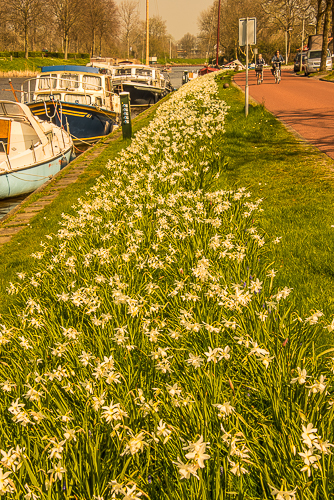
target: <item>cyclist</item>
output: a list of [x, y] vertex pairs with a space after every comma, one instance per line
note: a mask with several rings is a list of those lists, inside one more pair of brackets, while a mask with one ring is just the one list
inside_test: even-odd
[[280, 56], [280, 52], [278, 49], [272, 59], [272, 69], [271, 71], [273, 76], [275, 76], [275, 67], [277, 64], [278, 62], [279, 66], [279, 70], [281, 71], [281, 64], [284, 63], [284, 59], [281, 54]]
[[255, 70], [257, 74], [259, 73], [262, 75], [257, 77], [262, 79], [260, 80], [263, 81], [263, 66], [266, 64], [264, 59], [262, 56], [262, 54], [259, 54], [257, 59], [256, 60]]

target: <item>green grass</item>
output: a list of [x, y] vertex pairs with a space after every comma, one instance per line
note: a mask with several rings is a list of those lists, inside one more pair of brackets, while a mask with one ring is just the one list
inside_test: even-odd
[[323, 72], [323, 75], [321, 79], [327, 81], [333, 81], [334, 79], [334, 71], [330, 71], [326, 72]]
[[310, 309], [319, 309], [328, 314], [333, 313], [334, 296], [333, 298], [334, 274], [332, 262], [334, 250], [334, 236], [333, 199], [334, 178], [333, 173], [334, 162], [319, 150], [299, 140], [286, 129], [282, 124], [261, 105], [250, 105], [248, 119], [244, 114], [244, 94], [234, 86], [224, 90], [221, 85], [221, 97], [232, 107], [226, 121], [225, 150], [229, 161], [224, 178], [225, 185], [229, 187], [245, 185], [256, 195], [263, 198], [263, 213], [261, 224], [267, 234], [267, 239], [273, 240], [277, 237], [282, 237], [280, 245], [272, 245], [272, 255], [278, 272], [277, 285], [293, 287], [297, 308], [301, 314], [307, 314]]
[[39, 71], [40, 67], [44, 66], [61, 65], [68, 65], [72, 64], [79, 65], [85, 65], [90, 62], [89, 58], [85, 59], [62, 59], [47, 57], [36, 57], [27, 59], [23, 58], [13, 58], [12, 61], [8, 58], [0, 58], [0, 71], [3, 72], [21, 71], [22, 72], [27, 71], [32, 72]]
[[[114, 141], [94, 160], [90, 160], [90, 154], [94, 152], [94, 148], [76, 160], [83, 163], [89, 164], [84, 172], [77, 181], [60, 192], [55, 202], [45, 207], [41, 212], [37, 214], [27, 227], [14, 236], [9, 243], [0, 246], [0, 288], [2, 299], [0, 306], [0, 313], [7, 311], [14, 298], [6, 293], [6, 288], [10, 281], [17, 278], [16, 273], [24, 270], [29, 271], [34, 265], [34, 259], [28, 257], [39, 248], [39, 244], [46, 234], [56, 233], [59, 228], [59, 223], [62, 213], [74, 213], [72, 205], [96, 182], [96, 178], [104, 172], [107, 161], [116, 157], [119, 152], [130, 144], [130, 140], [124, 140], [120, 137]], [[167, 97], [136, 118], [133, 122], [133, 132], [135, 133], [149, 123], [154, 116], [158, 106], [169, 97]], [[19, 212], [23, 212], [26, 206], [51, 192], [53, 184], [49, 184], [43, 191], [31, 195], [27, 201], [21, 206]], [[57, 182], [64, 177], [65, 173], [57, 177]], [[10, 218], [6, 220], [6, 225], [10, 225]]]

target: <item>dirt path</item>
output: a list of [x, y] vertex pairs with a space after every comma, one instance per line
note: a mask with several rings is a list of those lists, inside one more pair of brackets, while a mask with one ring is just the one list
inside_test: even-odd
[[[259, 102], [264, 104], [269, 111], [289, 125], [308, 141], [334, 159], [334, 84], [296, 75], [291, 70], [282, 68], [282, 80], [280, 84], [276, 85], [269, 69], [264, 70], [264, 84], [257, 85], [254, 71], [249, 71], [249, 95]], [[245, 85], [245, 72], [235, 75], [234, 80], [243, 90]]]

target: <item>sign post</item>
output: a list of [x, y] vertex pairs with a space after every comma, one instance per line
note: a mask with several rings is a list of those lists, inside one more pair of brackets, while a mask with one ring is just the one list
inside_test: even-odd
[[131, 138], [132, 134], [131, 116], [130, 105], [130, 96], [129, 92], [120, 92], [121, 110], [121, 119], [122, 127], [123, 139]]
[[248, 117], [249, 99], [248, 72], [249, 59], [248, 50], [248, 45], [256, 45], [256, 18], [250, 18], [246, 17], [248, 18], [243, 18], [239, 19], [239, 46], [245, 46], [246, 50], [246, 71], [245, 94], [245, 116]]

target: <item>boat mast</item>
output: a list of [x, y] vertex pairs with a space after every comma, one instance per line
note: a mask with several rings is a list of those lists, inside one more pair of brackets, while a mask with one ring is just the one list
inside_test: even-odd
[[149, 65], [149, 0], [146, 0], [146, 65]]
[[219, 51], [220, 32], [220, 16], [221, 4], [221, 0], [218, 0], [218, 19], [217, 36], [217, 40], [216, 57], [216, 67], [218, 67]]

